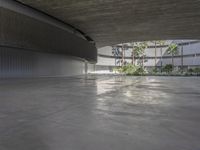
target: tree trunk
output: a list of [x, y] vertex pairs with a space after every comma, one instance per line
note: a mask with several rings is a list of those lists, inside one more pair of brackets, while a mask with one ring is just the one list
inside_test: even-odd
[[124, 64], [124, 50], [122, 46], [122, 67]]
[[115, 55], [115, 68], [117, 65], [117, 60]]
[[172, 66], [174, 69], [174, 55], [172, 53]]
[[161, 55], [161, 71], [162, 73], [163, 61], [163, 57], [162, 50], [162, 46], [160, 50], [162, 51], [160, 51]]
[[157, 46], [155, 41], [155, 68], [157, 65]]
[[182, 44], [181, 53], [181, 71], [183, 74], [183, 46]]
[[135, 65], [134, 52], [134, 48], [132, 51], [132, 65]]
[[142, 66], [144, 69], [144, 54], [142, 57]]
[[124, 57], [124, 63], [123, 61], [124, 65], [123, 63], [124, 66], [126, 62], [125, 53], [125, 48], [124, 50], [124, 55], [123, 53]]

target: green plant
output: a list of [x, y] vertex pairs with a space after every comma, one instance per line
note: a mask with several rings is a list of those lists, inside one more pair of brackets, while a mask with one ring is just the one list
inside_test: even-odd
[[147, 42], [137, 42], [133, 44], [134, 55], [137, 57], [142, 57], [142, 66], [144, 66], [144, 61], [145, 49], [148, 47]]
[[156, 68], [153, 68], [152, 72], [155, 73], [159, 72], [157, 71], [159, 70], [155, 67]]
[[135, 72], [134, 75], [144, 75], [146, 72], [144, 68], [145, 67], [139, 66]]
[[117, 67], [113, 68], [113, 71], [116, 72], [123, 73], [122, 67]]
[[194, 73], [199, 74], [200, 74], [200, 68], [197, 67], [193, 69], [194, 71]]
[[191, 68], [189, 69], [188, 70], [189, 73], [193, 73], [195, 71]]
[[114, 68], [114, 71], [116, 71], [120, 73], [123, 73], [127, 75], [144, 75], [145, 73], [145, 71], [143, 67], [134, 65], [132, 64], [128, 64], [126, 65], [125, 65], [121, 67]]
[[136, 72], [137, 68], [137, 66], [130, 64], [128, 64], [122, 67], [123, 74], [124, 73], [128, 75], [132, 75]]
[[135, 65], [135, 53], [134, 44], [136, 43], [132, 42], [134, 43], [130, 43], [132, 47], [132, 53], [131, 51], [132, 55], [131, 53], [132, 59], [132, 65]]
[[174, 67], [170, 64], [168, 64], [164, 66], [162, 70], [164, 72], [168, 73], [168, 74], [172, 72], [173, 68]]
[[173, 43], [174, 44], [170, 44], [167, 50], [168, 54], [171, 54], [172, 58], [172, 67], [174, 67], [174, 55], [177, 55], [178, 53], [178, 45]]
[[[158, 41], [159, 46], [160, 44], [160, 50], [161, 58], [160, 62], [161, 60], [161, 69], [163, 65], [163, 57], [162, 59], [163, 55], [163, 50], [162, 46], [165, 45], [165, 41], [163, 40], [159, 40], [161, 41]], [[161, 71], [162, 73], [162, 68]]]
[[200, 68], [198, 67], [194, 68], [189, 68], [186, 73], [186, 75], [200, 75]]

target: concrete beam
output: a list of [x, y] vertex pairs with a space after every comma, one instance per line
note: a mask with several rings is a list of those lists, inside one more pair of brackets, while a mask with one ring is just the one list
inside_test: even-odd
[[23, 5], [15, 1], [9, 0], [0, 0], [0, 46], [25, 50], [31, 51], [42, 52], [46, 52], [66, 55], [78, 57], [86, 60], [92, 62], [96, 62], [97, 58], [97, 50], [94, 44], [87, 40], [83, 34], [72, 27], [54, 18], [49, 16], [30, 8]]
[[157, 40], [164, 39], [162, 40], [173, 39], [200, 39], [200, 1], [198, 0], [127, 0], [74, 0], [27, 0], [17, 0], [23, 3], [46, 13], [72, 25], [77, 27], [94, 39], [98, 47], [108, 46], [114, 44], [125, 42], [145, 40]]

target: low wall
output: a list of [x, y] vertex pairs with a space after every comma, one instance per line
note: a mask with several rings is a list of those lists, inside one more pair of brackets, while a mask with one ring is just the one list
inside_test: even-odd
[[[36, 52], [24, 51], [17, 49], [2, 47], [0, 47], [0, 76], [1, 78], [8, 77], [53, 77], [68, 76], [81, 75], [86, 73], [87, 71], [85, 67], [86, 67], [85, 60], [80, 59], [75, 57], [71, 57], [64, 55]], [[88, 64], [88, 66], [93, 66], [93, 64]], [[89, 67], [90, 71], [94, 68], [90, 67]]]

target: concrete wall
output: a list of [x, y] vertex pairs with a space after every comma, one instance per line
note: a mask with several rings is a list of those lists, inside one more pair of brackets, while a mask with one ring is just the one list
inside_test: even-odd
[[83, 33], [79, 31], [75, 28], [64, 23], [52, 17], [35, 10], [29, 7], [23, 5], [15, 1], [9, 0], [0, 0], [0, 55], [1, 61], [0, 76], [4, 77], [27, 76], [60, 76], [77, 75], [85, 73], [85, 61], [91, 63], [95, 63], [97, 60], [97, 50], [94, 44], [86, 39]]
[[38, 52], [23, 51], [19, 49], [20, 50], [12, 49], [13, 48], [0, 47], [0, 77], [50, 77], [67, 76], [80, 75], [85, 73], [85, 61], [78, 58], [57, 54], [50, 54]]

